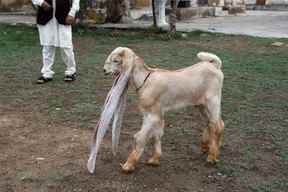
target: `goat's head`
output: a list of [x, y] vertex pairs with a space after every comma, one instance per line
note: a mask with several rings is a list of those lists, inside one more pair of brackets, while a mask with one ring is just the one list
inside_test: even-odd
[[130, 49], [125, 47], [119, 47], [115, 49], [110, 53], [105, 62], [104, 68], [104, 72], [105, 74], [109, 74], [118, 75], [118, 74], [128, 70], [130, 70], [133, 68], [134, 62], [136, 56], [134, 52]]

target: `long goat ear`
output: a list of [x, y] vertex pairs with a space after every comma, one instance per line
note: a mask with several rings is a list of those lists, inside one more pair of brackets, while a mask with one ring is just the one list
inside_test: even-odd
[[128, 48], [124, 48], [119, 54], [119, 55], [122, 59], [122, 64], [125, 69], [126, 70], [127, 70], [131, 69], [134, 65], [135, 60], [136, 56], [134, 52]]
[[119, 51], [119, 56], [122, 58], [126, 57], [125, 56], [125, 48], [120, 47], [121, 49], [120, 53]]

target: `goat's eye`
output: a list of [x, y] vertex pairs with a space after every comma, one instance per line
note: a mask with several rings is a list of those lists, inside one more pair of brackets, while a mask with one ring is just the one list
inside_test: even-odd
[[120, 63], [121, 65], [121, 60], [115, 60], [117, 59], [113, 60], [113, 62], [119, 65]]

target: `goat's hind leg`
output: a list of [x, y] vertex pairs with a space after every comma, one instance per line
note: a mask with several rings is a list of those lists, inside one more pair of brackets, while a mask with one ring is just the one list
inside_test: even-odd
[[211, 163], [213, 163], [218, 162], [219, 150], [219, 149], [222, 144], [224, 127], [224, 123], [222, 119], [221, 118], [221, 100], [219, 97], [215, 96], [208, 101], [207, 108], [208, 115], [209, 121], [207, 135], [209, 139], [208, 150], [208, 154], [207, 161]]
[[221, 120], [216, 121], [218, 122], [210, 122], [208, 127], [209, 133], [209, 149], [208, 153], [207, 162], [214, 163], [220, 161], [218, 160], [219, 154], [219, 150], [222, 144], [224, 127], [224, 122]]
[[[207, 153], [209, 150], [209, 134], [208, 129], [209, 128], [205, 127], [202, 134], [201, 143], [201, 150], [203, 153]], [[206, 106], [202, 105], [200, 105], [199, 108], [199, 110], [204, 119], [206, 120], [207, 117], [208, 119], [208, 114]]]

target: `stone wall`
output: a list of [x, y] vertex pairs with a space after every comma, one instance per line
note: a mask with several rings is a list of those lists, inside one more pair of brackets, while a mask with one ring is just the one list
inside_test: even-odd
[[31, 4], [31, 0], [0, 0], [0, 11], [27, 11], [27, 9], [31, 10], [32, 8]]
[[266, 5], [288, 5], [288, 0], [266, 0]]
[[244, 8], [246, 3], [246, 0], [227, 0], [223, 1], [225, 2], [225, 7], [229, 8], [233, 7], [237, 7], [237, 8], [241, 7], [239, 8]]
[[138, 8], [147, 7], [151, 6], [151, 2], [153, 1], [150, 0], [130, 0], [130, 4], [134, 6], [136, 7], [134, 8]]
[[249, 5], [256, 4], [256, 0], [245, 0], [246, 5]]
[[208, 0], [208, 6], [215, 7], [220, 7], [224, 6], [224, 0]]
[[288, 0], [263, 0], [263, 3], [262, 3], [258, 0], [245, 0], [247, 6], [248, 5], [283, 5], [287, 6], [288, 4]]

